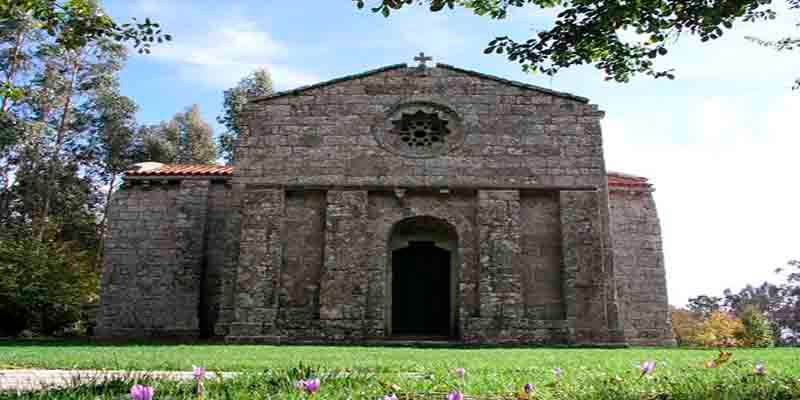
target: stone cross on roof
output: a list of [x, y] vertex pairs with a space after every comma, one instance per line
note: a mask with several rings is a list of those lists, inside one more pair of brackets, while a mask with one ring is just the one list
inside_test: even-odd
[[414, 61], [416, 61], [420, 63], [417, 67], [424, 68], [427, 66], [425, 62], [432, 61], [432, 57], [428, 56], [426, 56], [424, 52], [420, 52], [420, 54], [414, 58]]

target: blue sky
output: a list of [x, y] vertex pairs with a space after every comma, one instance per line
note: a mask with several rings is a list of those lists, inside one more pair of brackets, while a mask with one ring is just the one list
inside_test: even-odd
[[270, 68], [278, 91], [392, 64], [413, 61], [413, 56], [422, 50], [441, 62], [584, 96], [607, 112], [603, 125], [608, 169], [648, 176], [657, 187], [656, 198], [662, 222], [670, 302], [680, 306], [692, 295], [721, 293], [724, 288], [775, 279], [771, 271], [800, 256], [800, 210], [800, 176], [798, 168], [800, 92], [791, 92], [792, 81], [800, 75], [800, 52], [778, 53], [753, 45], [744, 36], [775, 38], [791, 33], [800, 36], [800, 15], [779, 8], [779, 18], [769, 23], [740, 24], [719, 40], [704, 44], [688, 36], [681, 39], [661, 65], [677, 69], [677, 81], [638, 78], [627, 84], [605, 82], [601, 73], [591, 68], [575, 68], [552, 78], [527, 74], [501, 56], [482, 54], [487, 41], [505, 34], [520, 39], [552, 23], [553, 13], [536, 9], [515, 11], [506, 21], [491, 21], [460, 10], [431, 14], [420, 8], [405, 10], [387, 19], [354, 7], [349, 0], [288, 1], [284, 0], [233, 1], [191, 0], [106, 0], [107, 10], [117, 18], [153, 17], [175, 38], [172, 43], [160, 46], [149, 56], [132, 55], [122, 76], [123, 92], [141, 105], [139, 116], [142, 123], [157, 123], [195, 102], [210, 123], [219, 113], [223, 91], [255, 68]]

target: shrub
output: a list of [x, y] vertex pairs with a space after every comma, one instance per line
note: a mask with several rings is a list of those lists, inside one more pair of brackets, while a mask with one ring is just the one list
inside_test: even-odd
[[28, 330], [48, 335], [64, 330], [68, 330], [80, 320], [83, 305], [96, 300], [96, 296], [99, 278], [93, 267], [93, 257], [83, 252], [72, 242], [60, 242], [47, 238], [41, 242], [29, 237], [0, 237], [0, 317], [4, 321], [0, 326], [0, 335], [16, 335], [24, 330]]
[[696, 338], [703, 332], [703, 321], [702, 314], [683, 309], [672, 309], [671, 314], [672, 328], [674, 336], [680, 346], [688, 346], [697, 345]]
[[726, 312], [716, 311], [711, 314], [702, 324], [702, 331], [693, 340], [694, 344], [705, 347], [736, 347], [740, 345], [739, 341], [737, 338], [743, 330], [742, 322], [732, 314]]
[[737, 337], [742, 346], [747, 347], [771, 347], [774, 345], [773, 330], [772, 324], [764, 314], [756, 306], [748, 305], [740, 314], [740, 318], [743, 326]]

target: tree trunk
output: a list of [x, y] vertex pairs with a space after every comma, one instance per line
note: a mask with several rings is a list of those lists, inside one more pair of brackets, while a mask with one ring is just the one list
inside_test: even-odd
[[48, 222], [51, 205], [52, 194], [54, 190], [56, 170], [56, 166], [65, 138], [74, 88], [80, 66], [80, 60], [76, 59], [73, 65], [69, 87], [63, 107], [61, 119], [57, 131], [56, 141], [50, 161], [48, 173], [45, 182], [45, 193], [40, 227], [38, 235], [38, 241], [43, 241], [46, 223]]
[[106, 238], [108, 214], [110, 207], [110, 202], [114, 187], [118, 176], [117, 173], [113, 173], [109, 185], [108, 192], [106, 196], [102, 218], [100, 224], [100, 242], [99, 240], [97, 255], [98, 253], [97, 261], [95, 267], [95, 271], [101, 271], [104, 248], [104, 243]]

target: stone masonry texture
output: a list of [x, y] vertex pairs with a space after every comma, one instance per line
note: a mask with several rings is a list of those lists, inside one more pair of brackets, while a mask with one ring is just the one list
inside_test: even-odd
[[445, 338], [413, 337], [420, 340], [443, 339], [469, 344], [672, 344], [660, 230], [650, 185], [635, 179], [629, 187], [610, 186], [603, 156], [600, 122], [604, 114], [583, 98], [440, 64], [432, 68], [392, 66], [250, 101], [244, 113], [249, 129], [239, 138], [232, 172], [202, 174], [210, 168], [170, 166], [169, 173], [129, 173], [111, 205], [97, 333], [101, 337], [197, 336], [222, 338], [229, 341], [354, 343], [397, 338], [392, 315], [403, 307], [396, 292], [421, 290], [433, 275], [414, 276], [419, 285], [397, 288], [394, 278], [405, 265], [393, 259], [395, 252], [437, 246], [451, 262], [429, 267], [449, 270], [433, 293], [419, 293], [448, 303], [450, 334]]

